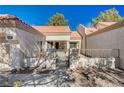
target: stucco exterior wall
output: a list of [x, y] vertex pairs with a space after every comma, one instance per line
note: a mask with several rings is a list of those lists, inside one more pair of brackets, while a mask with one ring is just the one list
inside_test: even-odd
[[20, 29], [15, 28], [17, 29], [16, 30], [15, 33], [16, 31], [17, 41], [18, 39], [20, 46], [21, 44], [21, 49], [22, 49], [28, 53], [29, 55], [37, 52], [38, 54], [40, 46], [38, 45], [38, 41], [44, 41], [44, 37], [41, 35], [35, 34], [29, 33], [31, 32], [24, 31]]
[[40, 34], [35, 34], [30, 32], [30, 31], [28, 32], [18, 28], [11, 27], [7, 27], [5, 28], [0, 28], [1, 33], [2, 32], [5, 32], [5, 37], [8, 35], [13, 36], [13, 39], [7, 40], [7, 38], [4, 38], [8, 41], [6, 42], [9, 43], [11, 47], [10, 48], [10, 52], [9, 50], [10, 54], [10, 55], [12, 62], [13, 69], [14, 68], [18, 68], [16, 67], [20, 68], [21, 65], [22, 67], [24, 59], [24, 55], [23, 52], [25, 52], [28, 57], [33, 56], [37, 54], [39, 54], [41, 49], [39, 49], [43, 47], [39, 45], [38, 46], [38, 41], [43, 41], [44, 43], [44, 36]]
[[9, 35], [13, 36], [13, 40], [17, 40], [16, 37], [15, 28], [13, 27], [0, 27], [0, 32], [1, 32], [5, 33], [5, 37], [4, 40], [7, 40], [7, 36], [11, 36]]
[[79, 46], [79, 49], [81, 49], [81, 40], [70, 40], [70, 42], [78, 42]]
[[48, 41], [52, 41], [50, 40], [55, 41], [69, 41], [70, 39], [70, 35], [49, 35], [51, 36], [46, 36], [46, 40]]
[[88, 49], [120, 49], [120, 65], [119, 63], [120, 68], [124, 69], [124, 27], [123, 27], [109, 31], [105, 32], [90, 36], [87, 36], [86, 42], [87, 48]]
[[69, 49], [69, 44], [70, 38], [70, 34], [65, 34], [61, 33], [57, 34], [59, 33], [56, 34], [46, 35], [45, 38], [44, 42], [45, 40], [45, 44], [43, 44], [44, 49], [46, 52], [47, 46], [47, 41], [67, 41], [67, 49]]
[[11, 66], [10, 61], [10, 55], [9, 57], [10, 46], [8, 44], [0, 43], [0, 70], [6, 71], [4, 70], [10, 70], [11, 69], [10, 64]]

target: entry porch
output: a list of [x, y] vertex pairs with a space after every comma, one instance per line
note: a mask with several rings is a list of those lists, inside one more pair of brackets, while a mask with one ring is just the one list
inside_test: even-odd
[[67, 41], [47, 41], [46, 43], [46, 47], [47, 51], [49, 49], [54, 49], [58, 51], [62, 51], [66, 53], [66, 52], [69, 48], [69, 42]]
[[45, 45], [46, 49], [46, 50], [53, 49], [57, 50], [58, 51], [62, 51], [66, 53], [68, 50], [73, 48], [80, 49], [80, 42], [78, 41], [73, 41], [75, 42], [71, 41], [46, 41]]

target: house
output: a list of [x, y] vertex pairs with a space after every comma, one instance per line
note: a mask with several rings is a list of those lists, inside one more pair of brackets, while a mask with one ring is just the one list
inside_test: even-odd
[[[97, 56], [101, 55], [101, 57], [104, 55], [107, 56], [113, 56], [119, 58], [118, 61], [117, 63], [116, 61], [116, 67], [123, 69], [124, 69], [124, 21], [120, 21], [122, 22], [102, 22], [102, 25], [101, 22], [97, 24], [95, 24], [97, 25], [91, 28], [93, 29], [89, 28], [85, 28], [83, 25], [79, 25], [78, 31], [82, 38], [82, 45], [81, 49], [86, 50], [84, 53], [86, 54], [86, 51], [89, 50], [97, 50], [91, 54]], [[100, 54], [104, 54], [102, 55]]]
[[[4, 38], [2, 41], [4, 40], [7, 43], [16, 44], [20, 44], [20, 46], [23, 52], [25, 51], [25, 52], [29, 54], [29, 52], [36, 50], [33, 48], [36, 47], [37, 42], [39, 41], [43, 41], [44, 39], [44, 37], [42, 33], [38, 33], [40, 32], [38, 31], [32, 27], [25, 23], [21, 20], [15, 16], [6, 14], [1, 14], [0, 17], [0, 33], [3, 34], [2, 36], [4, 35], [5, 36], [0, 38]], [[32, 44], [32, 48], [31, 46]]]
[[62, 51], [66, 53], [67, 53], [70, 48], [74, 48], [79, 49], [81, 48], [81, 38], [79, 34], [77, 33], [79, 32], [74, 31], [72, 32], [69, 27], [70, 26], [31, 26], [34, 28], [38, 30], [39, 32], [43, 33], [43, 34], [45, 37], [45, 44], [43, 45], [44, 49], [44, 50], [51, 49], [52, 49], [52, 48], [57, 50], [58, 51]]
[[[1, 14], [0, 17], [0, 45], [7, 45], [10, 47], [6, 50], [10, 52], [9, 53], [11, 59], [10, 59], [14, 68], [18, 68], [22, 66], [24, 67], [26, 66], [30, 66], [29, 62], [28, 61], [29, 59], [27, 58], [35, 58], [39, 55], [44, 51], [48, 51], [50, 49], [55, 49], [56, 51], [60, 51], [65, 53], [68, 54], [68, 50], [71, 48], [75, 48], [80, 50], [81, 46], [81, 38], [78, 32], [72, 32], [69, 27], [70, 26], [31, 26], [27, 24], [15, 16], [7, 14]], [[5, 57], [0, 57], [3, 58]], [[25, 59], [26, 58], [28, 59]]]
[[[54, 48], [57, 50], [59, 50], [67, 52], [68, 49], [71, 48], [76, 48], [80, 49], [81, 45], [81, 38], [78, 32], [74, 31], [72, 32], [69, 27], [70, 26], [30, 26], [15, 16], [6, 14], [2, 14], [1, 16], [0, 14], [0, 31], [1, 35], [0, 36], [2, 36], [2, 34], [5, 34], [5, 40], [10, 43], [19, 43], [22, 50], [24, 53], [24, 51], [30, 55], [31, 54], [33, 54], [29, 52], [33, 51], [31, 52], [35, 51], [34, 46], [35, 48], [37, 44], [40, 48], [40, 50], [42, 50], [46, 51], [47, 49]], [[4, 37], [1, 37], [1, 41], [2, 39]]]
[[[38, 45], [38, 42], [43, 42], [44, 40], [44, 35], [29, 25], [25, 23], [21, 20], [15, 16], [6, 14], [1, 14], [0, 17], [0, 44], [2, 47], [5, 46], [6, 51], [10, 51], [8, 52], [10, 56], [9, 55], [9, 60], [7, 61], [12, 61], [9, 63], [13, 62], [12, 63], [13, 68], [17, 68], [18, 66], [21, 67], [19, 66], [24, 66], [25, 63], [28, 67], [28, 63], [24, 60], [25, 56], [27, 57], [31, 57], [35, 56], [40, 53], [41, 47], [42, 49], [41, 45]], [[3, 57], [4, 56], [0, 57], [1, 59], [0, 60], [2, 60], [5, 58]], [[6, 47], [6, 46], [8, 46], [7, 50]]]

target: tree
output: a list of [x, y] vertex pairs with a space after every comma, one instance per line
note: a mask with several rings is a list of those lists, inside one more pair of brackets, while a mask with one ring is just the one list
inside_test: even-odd
[[99, 16], [91, 20], [95, 23], [95, 24], [99, 22], [118, 22], [124, 20], [124, 17], [121, 16], [118, 11], [114, 8], [107, 10], [103, 12], [99, 12], [101, 13], [98, 15]]
[[63, 14], [57, 13], [56, 14], [52, 16], [49, 20], [47, 25], [50, 26], [63, 26], [68, 25], [68, 21], [66, 20], [65, 19]]

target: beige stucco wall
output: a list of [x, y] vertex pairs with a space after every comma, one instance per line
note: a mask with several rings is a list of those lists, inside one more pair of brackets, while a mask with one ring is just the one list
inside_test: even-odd
[[80, 51], [82, 52], [85, 53], [84, 51], [81, 51], [82, 50], [86, 49], [86, 39], [85, 28], [81, 23], [78, 27], [78, 30], [77, 30], [79, 34], [81, 37], [81, 46], [80, 44], [81, 49]]
[[39, 52], [38, 48], [42, 47], [38, 45], [38, 41], [43, 41], [44, 44], [44, 41], [45, 37], [40, 34], [29, 33], [31, 32], [29, 30], [29, 32], [21, 30], [21, 29], [16, 28], [15, 32], [16, 34], [17, 39], [19, 42], [21, 46], [22, 44], [22, 48], [26, 51], [30, 53], [28, 54], [31, 54], [37, 52], [38, 53]]
[[49, 41], [69, 41], [70, 39], [70, 35], [48, 35], [50, 36], [46, 36], [46, 40]]
[[120, 68], [124, 69], [124, 27], [120, 27], [122, 28], [115, 29], [111, 31], [105, 32], [91, 36], [87, 37], [87, 49], [120, 49]]
[[[17, 40], [16, 37], [15, 29], [17, 28], [11, 27], [0, 27], [0, 32], [2, 32], [6, 33], [6, 36], [8, 36], [12, 35], [13, 36], [13, 40]], [[7, 40], [7, 37], [5, 37], [5, 40]]]
[[[6, 40], [8, 41], [8, 44], [9, 42], [11, 46], [10, 49], [10, 56], [12, 60], [13, 69], [14, 68], [19, 67], [21, 62], [22, 64], [24, 60], [22, 59], [24, 58], [23, 55], [24, 57], [23, 52], [24, 52], [28, 55], [26, 56], [30, 56], [34, 55], [39, 54], [42, 47], [38, 45], [38, 41], [43, 41], [44, 44], [44, 41], [45, 37], [43, 35], [39, 34], [35, 34], [30, 32], [30, 31], [28, 32], [18, 28], [13, 28], [7, 27], [9, 28], [1, 28], [2, 31], [5, 31], [7, 37], [7, 35], [12, 35], [14, 39], [10, 40]], [[17, 43], [14, 43], [14, 41], [17, 41]]]
[[70, 40], [70, 42], [79, 42], [79, 49], [81, 49], [81, 40]]
[[45, 44], [43, 45], [45, 52], [47, 48], [47, 41], [67, 41], [67, 49], [69, 49], [69, 44], [70, 38], [70, 34], [66, 34], [58, 33], [60, 34], [56, 34], [52, 35], [54, 34], [50, 35], [46, 35], [45, 40]]

